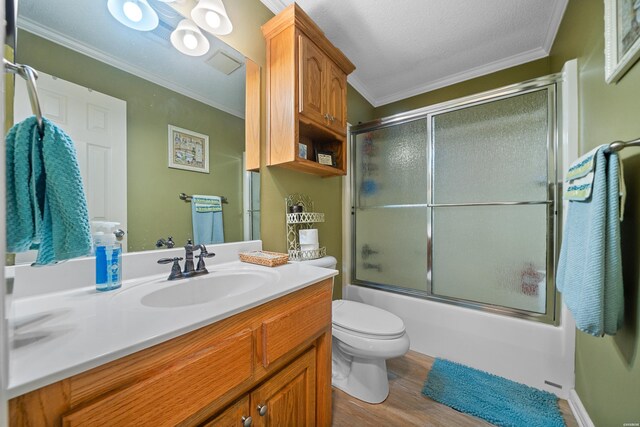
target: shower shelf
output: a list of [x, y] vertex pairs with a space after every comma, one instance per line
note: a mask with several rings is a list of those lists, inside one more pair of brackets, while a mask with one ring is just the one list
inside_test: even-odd
[[[300, 261], [317, 259], [326, 256], [326, 248], [322, 247], [312, 250], [300, 251], [299, 234], [300, 229], [309, 229], [313, 228], [313, 224], [324, 222], [324, 213], [314, 212], [313, 203], [308, 195], [300, 194], [293, 194], [285, 197], [285, 206], [287, 229], [287, 245], [289, 258], [293, 261]], [[289, 213], [290, 208], [295, 205], [301, 205], [304, 212]]]

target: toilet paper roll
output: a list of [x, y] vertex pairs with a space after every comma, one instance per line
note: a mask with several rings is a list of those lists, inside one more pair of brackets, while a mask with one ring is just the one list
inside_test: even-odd
[[299, 240], [301, 245], [315, 244], [317, 245], [319, 241], [318, 240], [318, 230], [316, 229], [304, 229], [299, 231]]
[[317, 243], [313, 243], [315, 244], [301, 244], [300, 247], [301, 251], [306, 251], [315, 250], [319, 249], [319, 244]]

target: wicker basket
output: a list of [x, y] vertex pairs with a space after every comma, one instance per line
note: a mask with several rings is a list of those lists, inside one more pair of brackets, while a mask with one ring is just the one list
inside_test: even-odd
[[262, 265], [264, 266], [273, 267], [285, 264], [288, 262], [289, 257], [287, 254], [274, 252], [264, 251], [255, 251], [251, 252], [243, 252], [239, 253], [240, 260], [243, 262]]

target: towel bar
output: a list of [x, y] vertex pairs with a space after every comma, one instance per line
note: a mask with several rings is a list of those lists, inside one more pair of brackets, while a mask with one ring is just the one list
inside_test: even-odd
[[[190, 202], [192, 196], [188, 195], [185, 194], [187, 193], [181, 193], [177, 196], [179, 196], [179, 199], [183, 200], [186, 202]], [[221, 196], [221, 202], [224, 204], [228, 204], [228, 201], [226, 197], [225, 196]]]
[[640, 138], [628, 141], [615, 141], [609, 144], [609, 146], [605, 149], [605, 153], [608, 154], [620, 151], [625, 148], [630, 147], [640, 146]]
[[38, 129], [40, 136], [43, 136], [44, 130], [43, 118], [36, 86], [36, 80], [38, 76], [37, 72], [32, 68], [26, 65], [19, 64], [15, 64], [3, 58], [3, 64], [5, 72], [19, 75], [26, 80], [28, 93], [32, 110], [36, 118]]

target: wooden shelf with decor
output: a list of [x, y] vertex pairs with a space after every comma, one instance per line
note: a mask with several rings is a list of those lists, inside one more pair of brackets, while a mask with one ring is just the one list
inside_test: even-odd
[[328, 41], [323, 32], [299, 6], [294, 3], [264, 25], [262, 29], [267, 45], [267, 165], [278, 166], [326, 177], [331, 176], [345, 175], [347, 170], [346, 152], [347, 144], [347, 77], [355, 68], [345, 55]]

